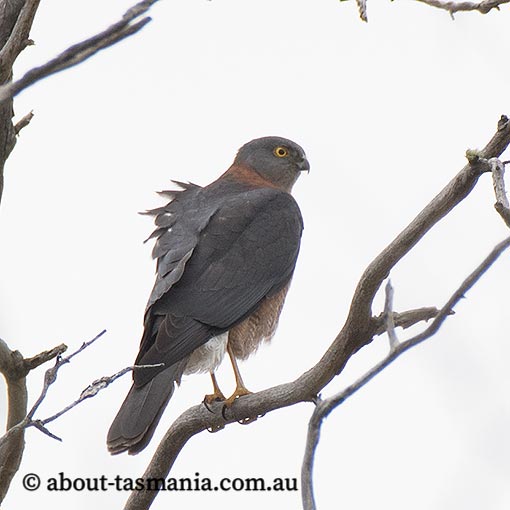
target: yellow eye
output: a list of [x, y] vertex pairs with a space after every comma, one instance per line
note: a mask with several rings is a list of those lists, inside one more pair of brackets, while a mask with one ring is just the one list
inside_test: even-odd
[[289, 152], [287, 148], [282, 146], [279, 146], [275, 148], [273, 152], [275, 156], [280, 157], [278, 158], [283, 158], [288, 156]]

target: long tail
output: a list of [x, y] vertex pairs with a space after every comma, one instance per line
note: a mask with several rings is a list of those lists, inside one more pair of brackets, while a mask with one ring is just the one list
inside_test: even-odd
[[133, 384], [111, 426], [107, 436], [107, 446], [110, 453], [117, 454], [127, 451], [131, 454], [137, 454], [146, 447], [152, 437], [163, 412], [174, 391], [175, 382], [180, 380], [183, 368], [180, 362], [164, 370], [143, 386], [137, 387]]

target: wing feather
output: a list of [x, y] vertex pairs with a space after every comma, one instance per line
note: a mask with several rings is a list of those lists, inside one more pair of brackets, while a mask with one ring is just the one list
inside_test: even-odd
[[[158, 259], [158, 277], [146, 311], [146, 329], [137, 363], [149, 364], [162, 362], [169, 366], [188, 356], [198, 347], [216, 335], [226, 331], [243, 320], [255, 310], [263, 299], [276, 293], [288, 283], [293, 273], [299, 249], [303, 225], [299, 208], [290, 194], [274, 189], [229, 190], [206, 187], [183, 192], [183, 199], [190, 192], [187, 201], [181, 200], [180, 211], [176, 203], [180, 196], [170, 203], [178, 218], [169, 231], [158, 238], [155, 249]], [[152, 378], [162, 369], [150, 369]]]

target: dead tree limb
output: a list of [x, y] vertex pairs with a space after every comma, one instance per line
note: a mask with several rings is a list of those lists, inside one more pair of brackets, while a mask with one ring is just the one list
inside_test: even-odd
[[[15, 60], [24, 48], [30, 44], [29, 33], [40, 0], [0, 0], [0, 87], [12, 81], [12, 67]], [[2, 198], [3, 188], [3, 175], [5, 163], [16, 143], [16, 132], [12, 120], [14, 114], [12, 99], [9, 99], [0, 104], [0, 203]]]
[[[477, 11], [482, 14], [488, 14], [492, 9], [500, 10], [499, 6], [510, 2], [510, 0], [483, 0], [478, 2], [468, 1], [442, 0], [417, 0], [417, 1], [436, 8], [447, 11], [453, 20], [456, 12], [470, 12]], [[362, 21], [368, 22], [367, 7], [367, 0], [356, 0], [359, 16]]]
[[[3, 194], [4, 170], [5, 164], [16, 143], [16, 137], [22, 129], [28, 125], [33, 116], [32, 112], [26, 115], [14, 126], [13, 121], [13, 97], [22, 90], [45, 77], [73, 66], [87, 59], [99, 51], [137, 32], [151, 20], [144, 15], [157, 0], [143, 0], [128, 10], [121, 19], [102, 32], [86, 40], [72, 46], [46, 64], [28, 71], [20, 80], [12, 81], [12, 68], [16, 59], [25, 48], [34, 43], [28, 38], [40, 0], [0, 0], [0, 203]], [[27, 400], [26, 377], [29, 371], [39, 365], [62, 354], [66, 347], [62, 345], [26, 360], [18, 351], [12, 351], [4, 341], [0, 340], [0, 372], [5, 376], [8, 398], [7, 439], [3, 438], [0, 448], [0, 502], [3, 500], [13, 477], [19, 467], [24, 449], [24, 430], [29, 423], [52, 436], [42, 424], [31, 419], [51, 383], [48, 371], [43, 392], [31, 411], [27, 415]]]
[[[26, 418], [27, 410], [27, 396], [26, 377], [30, 370], [60, 355], [66, 350], [66, 346], [62, 344], [48, 351], [43, 352], [31, 358], [25, 359], [19, 351], [12, 351], [4, 341], [0, 339], [0, 371], [6, 380], [7, 391], [8, 412], [6, 430], [13, 429]], [[19, 429], [12, 433], [10, 439], [0, 446], [0, 502], [4, 499], [12, 479], [19, 467], [22, 458], [24, 447], [24, 429]]]
[[0, 87], [0, 103], [15, 96], [21, 91], [44, 78], [74, 66], [84, 61], [100, 51], [137, 32], [152, 20], [149, 16], [142, 17], [157, 0], [143, 0], [128, 10], [120, 20], [101, 32], [85, 40], [70, 47], [53, 59], [42, 65], [29, 70], [24, 76], [13, 82]]
[[12, 67], [16, 59], [23, 49], [33, 42], [28, 37], [38, 5], [40, 0], [0, 0], [0, 159], [0, 203], [3, 190], [3, 172], [5, 163], [16, 143], [16, 134], [30, 122], [31, 116], [26, 116], [15, 127], [12, 122], [13, 112], [13, 97], [23, 90], [46, 77], [81, 63], [101, 50], [111, 46], [123, 39], [136, 33], [144, 27], [152, 18], [144, 15], [157, 0], [144, 0], [138, 3], [125, 12], [121, 19], [102, 32], [70, 47], [53, 59], [46, 63], [30, 70], [18, 80], [12, 82]]
[[415, 346], [433, 336], [439, 329], [454, 307], [475, 284], [505, 250], [510, 247], [510, 237], [498, 244], [484, 260], [462, 283], [445, 304], [427, 328], [422, 332], [403, 342], [390, 341], [390, 352], [385, 358], [357, 380], [342, 391], [327, 399], [318, 401], [309, 423], [307, 439], [301, 474], [302, 500], [304, 510], [316, 510], [313, 492], [313, 467], [315, 454], [319, 439], [322, 422], [332, 411], [360, 389], [405, 352]]
[[496, 200], [494, 206], [496, 210], [500, 215], [506, 225], [510, 228], [510, 207], [506, 192], [504, 179], [505, 167], [505, 163], [496, 158], [492, 158], [489, 162], [491, 169]]
[[499, 10], [499, 6], [510, 2], [510, 0], [483, 0], [479, 2], [463, 1], [437, 0], [416, 0], [430, 6], [447, 11], [453, 18], [453, 15], [458, 12], [468, 12], [477, 11], [482, 14], [487, 14], [493, 9]]
[[[46, 429], [45, 425], [63, 414], [87, 398], [92, 396], [128, 371], [128, 368], [109, 378], [103, 378], [93, 383], [83, 392], [79, 399], [59, 413], [44, 420], [34, 419], [34, 415], [46, 396], [50, 387], [56, 380], [59, 369], [70, 362], [72, 358], [91, 345], [107, 331], [103, 330], [91, 340], [82, 344], [79, 348], [67, 357], [61, 357], [68, 347], [63, 344], [30, 358], [24, 358], [19, 351], [12, 351], [4, 341], [0, 339], [0, 371], [4, 376], [7, 384], [8, 400], [8, 416], [6, 428], [7, 432], [0, 439], [0, 502], [4, 499], [12, 479], [18, 470], [24, 450], [24, 432], [26, 428], [33, 426], [52, 438], [59, 440], [59, 438]], [[27, 413], [27, 397], [26, 378], [31, 370], [55, 358], [57, 363], [45, 372], [43, 387], [41, 393], [31, 409]]]

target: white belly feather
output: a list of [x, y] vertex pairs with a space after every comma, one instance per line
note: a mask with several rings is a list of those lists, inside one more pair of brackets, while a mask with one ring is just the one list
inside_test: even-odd
[[183, 374], [188, 375], [194, 373], [201, 373], [212, 372], [216, 370], [225, 355], [228, 337], [228, 332], [227, 332], [212, 338], [206, 343], [198, 348], [191, 354]]

